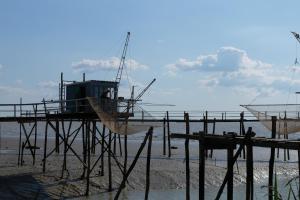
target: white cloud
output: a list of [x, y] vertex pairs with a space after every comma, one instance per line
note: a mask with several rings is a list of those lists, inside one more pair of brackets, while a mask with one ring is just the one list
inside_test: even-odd
[[[120, 63], [120, 59], [116, 57], [112, 57], [108, 59], [101, 59], [97, 60], [89, 59], [84, 59], [78, 62], [76, 62], [72, 63], [72, 67], [75, 71], [86, 72], [92, 72], [100, 70], [114, 70], [118, 69]], [[144, 65], [133, 59], [128, 59], [124, 61], [127, 68], [133, 70], [142, 69], [148, 69], [148, 66]]]
[[276, 68], [271, 64], [255, 59], [249, 57], [246, 51], [233, 47], [221, 47], [215, 54], [205, 55], [199, 55], [195, 60], [190, 60], [182, 58], [172, 64], [166, 66], [169, 75], [176, 76], [180, 70], [185, 72], [192, 71], [194, 72], [199, 71], [199, 78], [198, 85], [203, 88], [228, 87], [240, 94], [245, 94], [245, 93], [257, 96], [270, 96], [278, 93], [279, 92], [287, 92], [287, 86], [300, 85], [300, 79], [295, 79], [291, 77], [292, 72], [299, 73], [298, 68], [290, 67], [286, 67]]
[[2, 63], [1, 65], [0, 63], [0, 69], [4, 68], [3, 67]]
[[241, 68], [246, 70], [255, 69], [263, 69], [271, 67], [271, 65], [258, 60], [254, 60], [248, 57], [247, 53], [243, 50], [238, 49], [234, 47], [223, 47], [218, 50], [216, 54], [204, 55], [200, 55], [194, 60], [190, 60], [181, 58], [176, 62], [172, 64], [167, 65], [166, 67], [171, 75], [173, 75], [180, 70], [187, 71], [191, 70], [212, 71], [218, 71], [231, 72]]

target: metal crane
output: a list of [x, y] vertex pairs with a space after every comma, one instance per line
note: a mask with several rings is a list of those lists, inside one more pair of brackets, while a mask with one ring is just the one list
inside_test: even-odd
[[[300, 44], [300, 38], [299, 34], [295, 32], [291, 32], [297, 40]], [[295, 61], [295, 65], [298, 64], [298, 58], [296, 57]], [[297, 55], [296, 54], [296, 56], [297, 56]]]
[[140, 99], [144, 94], [156, 80], [155, 78], [139, 93], [133, 100], [133, 95], [134, 95], [132, 92], [131, 97], [130, 99], [129, 99], [127, 107], [123, 112], [127, 112], [132, 108], [133, 108], [135, 103], [140, 100]]
[[291, 32], [297, 40], [300, 44], [300, 38], [299, 34], [295, 32]]
[[143, 89], [144, 90], [140, 92], [134, 100], [134, 101], [138, 101], [144, 94], [149, 88], [156, 80], [155, 78]]
[[119, 66], [117, 74], [115, 81], [116, 82], [118, 83], [118, 87], [120, 82], [121, 81], [123, 69], [125, 64], [125, 59], [127, 51], [130, 35], [130, 32], [127, 32], [127, 34], [123, 50]]

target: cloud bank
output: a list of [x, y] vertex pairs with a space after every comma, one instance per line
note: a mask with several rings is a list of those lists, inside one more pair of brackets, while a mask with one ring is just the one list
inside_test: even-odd
[[175, 76], [180, 72], [197, 72], [199, 76], [198, 85], [203, 88], [208, 88], [210, 89], [218, 87], [226, 87], [234, 90], [240, 94], [249, 94], [252, 96], [271, 96], [280, 92], [287, 92], [286, 90], [288, 86], [292, 86], [300, 83], [300, 79], [294, 79], [291, 77], [292, 71], [299, 73], [296, 67], [287, 67], [275, 68], [272, 64], [264, 62], [263, 61], [251, 58], [245, 51], [234, 47], [221, 47], [215, 54], [205, 55], [201, 55], [193, 60], [182, 58], [178, 59], [176, 62], [166, 65], [167, 70], [169, 75]]
[[[73, 62], [72, 65], [73, 70], [77, 72], [93, 72], [103, 70], [117, 70], [119, 66], [120, 62], [120, 59], [116, 57], [112, 57], [108, 59], [101, 59], [97, 60], [89, 59], [84, 59], [78, 62]], [[125, 60], [125, 65], [129, 68], [127, 69], [133, 70], [144, 69], [148, 69], [148, 66], [140, 63], [137, 61], [133, 59], [129, 59]]]

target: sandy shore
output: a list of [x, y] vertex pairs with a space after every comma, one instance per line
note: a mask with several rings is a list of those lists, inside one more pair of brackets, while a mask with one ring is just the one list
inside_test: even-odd
[[[76, 198], [85, 199], [86, 180], [81, 180], [82, 170], [82, 166], [76, 157], [69, 151], [67, 161], [67, 170], [62, 178], [62, 165], [63, 155], [54, 154], [47, 159], [47, 166], [45, 175], [42, 172], [42, 159], [43, 149], [37, 151], [36, 165], [32, 166], [32, 158], [27, 150], [24, 158], [25, 162], [23, 167], [17, 167], [17, 152], [18, 138], [4, 138], [2, 141], [2, 148], [0, 156], [0, 197], [7, 199], [47, 199]], [[173, 144], [179, 148], [174, 150], [172, 158], [168, 158], [162, 155], [162, 142], [154, 142], [152, 149], [151, 172], [151, 191], [160, 190], [185, 189], [185, 175], [184, 148], [181, 142]], [[206, 173], [205, 175], [206, 187], [215, 186], [220, 186], [226, 173], [226, 163], [224, 160], [226, 154], [219, 152], [215, 152], [214, 159], [208, 159], [206, 162]], [[130, 191], [143, 191], [145, 187], [145, 181], [146, 159], [144, 150], [137, 164], [129, 178], [129, 183], [125, 190]], [[91, 196], [107, 193], [108, 184], [107, 161], [107, 157], [105, 157], [105, 163], [104, 167], [105, 173], [104, 177], [99, 175], [99, 163], [95, 168], [91, 175], [91, 183], [90, 192]], [[191, 188], [198, 189], [198, 169], [197, 150], [196, 145], [191, 145], [191, 160], [190, 164], [191, 170]], [[276, 167], [278, 174], [286, 177], [291, 177], [296, 176], [298, 171], [296, 164], [276, 163]], [[257, 161], [254, 165], [254, 178], [256, 182], [265, 181], [268, 175], [267, 163]], [[240, 160], [235, 170], [234, 182], [235, 186], [240, 185], [245, 183], [245, 162]], [[122, 175], [115, 162], [112, 162], [113, 178], [113, 188], [117, 189], [122, 179]], [[129, 166], [141, 142], [136, 141], [129, 141]], [[74, 142], [74, 148], [81, 156], [81, 140]], [[96, 155], [92, 155], [92, 164], [99, 157], [100, 147], [99, 145], [96, 150]], [[53, 147], [53, 140], [49, 140], [48, 151]], [[43, 142], [42, 140], [38, 140], [38, 146], [43, 147]], [[118, 156], [118, 159], [122, 164], [123, 158]]]

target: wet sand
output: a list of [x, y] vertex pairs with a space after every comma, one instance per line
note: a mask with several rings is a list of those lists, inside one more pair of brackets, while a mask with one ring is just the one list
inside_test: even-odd
[[[38, 140], [38, 146], [42, 147], [37, 152], [36, 164], [32, 166], [32, 158], [27, 150], [24, 159], [24, 166], [20, 167], [17, 166], [18, 142], [18, 138], [2, 138], [2, 147], [0, 157], [0, 197], [7, 199], [48, 199], [75, 198], [86, 199], [85, 195], [86, 179], [81, 179], [82, 171], [82, 166], [76, 157], [70, 152], [68, 152], [67, 161], [67, 170], [62, 178], [62, 170], [63, 156], [60, 154], [53, 154], [47, 159], [46, 174], [42, 173], [43, 140]], [[185, 172], [184, 147], [182, 142], [173, 142], [171, 143], [179, 149], [173, 149], [172, 159], [162, 155], [162, 142], [154, 142], [152, 149], [151, 172], [151, 180], [150, 191], [181, 190], [185, 188]], [[213, 159], [206, 159], [206, 173], [205, 175], [206, 187], [218, 187], [222, 182], [226, 172], [226, 163], [224, 160], [227, 153], [216, 151]], [[126, 191], [138, 191], [143, 192], [145, 188], [146, 159], [144, 150], [128, 180]], [[100, 196], [107, 192], [108, 186], [107, 155], [105, 157], [104, 176], [99, 175], [99, 163], [95, 168], [91, 175], [90, 184], [90, 196]], [[198, 189], [198, 176], [197, 143], [191, 143], [191, 159], [190, 163], [191, 179], [191, 189]], [[296, 163], [285, 163], [277, 162], [276, 167], [278, 175], [285, 177], [292, 177], [297, 176], [298, 171]], [[268, 162], [255, 162], [254, 167], [254, 178], [256, 183], [262, 182], [266, 180], [268, 175]], [[234, 185], [237, 186], [245, 184], [245, 162], [242, 160], [238, 160], [238, 169], [235, 165]], [[114, 191], [109, 196], [113, 197], [115, 192], [122, 180], [121, 172], [112, 158], [113, 184]], [[129, 155], [128, 164], [129, 166], [141, 142], [135, 140], [133, 141], [129, 140], [128, 145], [128, 151]], [[76, 151], [81, 155], [81, 140], [76, 140], [73, 146]], [[96, 147], [96, 155], [91, 156], [93, 164], [100, 154], [100, 146]], [[48, 146], [48, 153], [53, 147], [53, 140], [50, 140]], [[119, 149], [117, 149], [118, 160], [123, 164], [123, 158], [119, 156]]]

